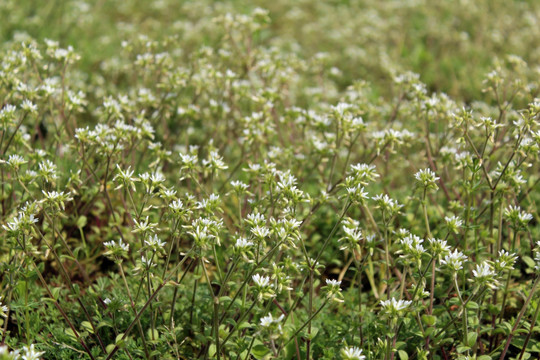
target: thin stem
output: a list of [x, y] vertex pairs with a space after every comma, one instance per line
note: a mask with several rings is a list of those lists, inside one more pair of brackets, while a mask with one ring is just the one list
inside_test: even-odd
[[[501, 353], [500, 360], [504, 360], [507, 352], [510, 345], [515, 332], [519, 326], [521, 320], [536, 290], [540, 278], [538, 275], [534, 282], [531, 290], [517, 318], [516, 319], [513, 327], [507, 338], [505, 346], [503, 352]], [[533, 328], [531, 324], [531, 332]]]

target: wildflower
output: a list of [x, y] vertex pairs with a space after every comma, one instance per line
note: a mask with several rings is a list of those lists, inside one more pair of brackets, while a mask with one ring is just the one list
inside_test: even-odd
[[351, 165], [351, 171], [355, 179], [362, 184], [366, 185], [371, 182], [376, 181], [374, 180], [380, 176], [377, 174], [375, 166], [362, 163], [360, 164], [355, 164]]
[[179, 200], [174, 200], [169, 204], [169, 208], [175, 213], [177, 213], [181, 212], [184, 206], [183, 202]]
[[447, 244], [446, 240], [431, 238], [427, 240], [429, 241], [434, 257], [435, 256], [437, 256], [444, 255], [450, 252], [450, 248]]
[[340, 247], [340, 250], [345, 250], [347, 249], [352, 251], [355, 250], [359, 251], [359, 244], [363, 237], [361, 229], [357, 228], [352, 228], [344, 225], [343, 230], [346, 235], [337, 241], [345, 243]]
[[436, 183], [440, 178], [436, 176], [434, 172], [431, 169], [427, 168], [425, 169], [419, 170], [414, 176], [421, 186], [422, 186], [426, 189], [430, 189], [437, 190], [438, 188], [437, 184]]
[[456, 272], [462, 269], [463, 262], [466, 261], [467, 257], [462, 253], [456, 249], [445, 256], [440, 262], [450, 268], [453, 272]]
[[495, 271], [498, 273], [505, 270], [512, 270], [516, 260], [517, 260], [517, 255], [514, 253], [510, 253], [504, 250], [500, 250], [498, 253], [498, 256], [495, 262]]
[[240, 181], [231, 181], [231, 183], [230, 183], [236, 193], [241, 194], [246, 193], [249, 186], [246, 184]]
[[373, 197], [372, 198], [380, 209], [391, 217], [397, 214], [398, 214], [399, 210], [404, 206], [400, 204], [395, 200], [391, 199], [388, 195], [384, 194], [380, 194]]
[[27, 163], [27, 162], [22, 156], [14, 154], [15, 155], [10, 155], [7, 160], [0, 160], [0, 163], [4, 163], [6, 164], [17, 172], [19, 170], [20, 166]]
[[347, 193], [350, 200], [354, 203], [360, 204], [364, 204], [365, 202], [368, 198], [368, 193], [364, 191], [364, 187], [362, 187], [359, 183], [358, 185], [346, 188]]
[[45, 160], [38, 164], [38, 174], [43, 177], [46, 181], [50, 183], [56, 180], [57, 176], [56, 172], [57, 170], [56, 165], [49, 160]]
[[447, 226], [449, 232], [452, 232], [457, 234], [459, 230], [458, 229], [463, 225], [463, 221], [458, 217], [454, 215], [450, 217], [445, 217], [446, 226]]
[[278, 323], [282, 321], [284, 317], [283, 313], [279, 318], [275, 319], [273, 318], [271, 314], [268, 314], [268, 315], [260, 319], [260, 325], [263, 327], [268, 327], [272, 324], [274, 323]]
[[268, 237], [270, 233], [270, 230], [265, 226], [261, 226], [257, 225], [251, 229], [251, 232], [258, 241], [261, 241]]
[[203, 224], [194, 226], [192, 224], [192, 230], [187, 233], [192, 236], [194, 240], [196, 245], [202, 249], [208, 249], [212, 244], [213, 240], [217, 240], [216, 236], [209, 232], [209, 228]]
[[216, 172], [219, 170], [224, 170], [228, 168], [228, 166], [223, 162], [222, 158], [218, 153], [217, 151], [211, 151], [209, 154], [208, 158], [202, 161], [203, 166], [208, 169], [212, 171]]
[[31, 226], [37, 222], [38, 220], [32, 212], [28, 214], [23, 210], [19, 212], [17, 216], [15, 217], [5, 225], [1, 225], [10, 235], [15, 236], [21, 232], [29, 233], [31, 230]]
[[118, 165], [116, 165], [117, 171], [118, 169], [118, 173], [113, 179], [113, 181], [117, 179], [121, 181], [121, 182], [116, 189], [116, 190], [120, 189], [125, 186], [131, 188], [134, 193], [136, 191], [135, 182], [139, 181], [139, 179], [133, 176], [134, 172], [131, 168], [132, 167], [128, 167], [126, 170], [122, 170]]
[[55, 209], [58, 210], [64, 210], [65, 208], [65, 202], [73, 200], [72, 199], [69, 192], [67, 193], [55, 191], [45, 192], [47, 191], [41, 190], [44, 195], [45, 199], [44, 198], [44, 203], [50, 207]]
[[340, 352], [341, 355], [344, 360], [363, 360], [366, 358], [363, 354], [362, 356], [362, 351], [360, 348], [356, 347], [345, 347], [347, 348], [342, 348]]
[[414, 259], [419, 264], [423, 253], [424, 254], [425, 250], [422, 244], [424, 239], [420, 239], [418, 236], [409, 234], [404, 238], [400, 240], [402, 247], [403, 248], [399, 251], [403, 253], [405, 258], [410, 258]]
[[243, 250], [251, 247], [254, 245], [253, 242], [247, 240], [246, 238], [242, 237], [238, 237], [234, 245], [236, 249]]
[[150, 223], [148, 219], [149, 219], [148, 215], [144, 221], [143, 221], [135, 219], [133, 220], [134, 222], [134, 230], [132, 230], [133, 233], [137, 233], [140, 232], [144, 234], [150, 231], [154, 231], [154, 229], [157, 229], [157, 223]]
[[211, 194], [208, 199], [204, 199], [197, 203], [197, 208], [205, 210], [206, 212], [211, 214], [212, 213], [219, 207], [220, 203], [220, 199], [218, 194]]
[[114, 260], [118, 260], [121, 258], [127, 258], [128, 253], [129, 249], [129, 245], [125, 243], [120, 239], [118, 239], [116, 243], [114, 240], [112, 240], [104, 243], [105, 247], [107, 248], [107, 252], [105, 252], [105, 255], [110, 257]]
[[472, 271], [475, 278], [474, 281], [479, 285], [484, 285], [494, 289], [498, 288], [498, 283], [496, 279], [496, 274], [493, 270], [490, 264], [485, 261], [482, 263], [476, 265], [476, 269]]
[[269, 286], [270, 278], [265, 276], [261, 276], [260, 274], [256, 274], [252, 276], [253, 281], [254, 281], [256, 286], [262, 288]]
[[266, 225], [266, 219], [264, 215], [259, 213], [250, 213], [252, 214], [248, 214], [246, 220], [245, 220], [249, 225], [253, 227], [258, 226], [262, 226]]
[[532, 215], [526, 212], [521, 210], [522, 209], [518, 206], [511, 205], [504, 211], [504, 215], [508, 221], [512, 224], [513, 228], [517, 230], [526, 228], [529, 221], [533, 219]]
[[2, 300], [2, 296], [0, 296], [0, 316], [6, 318], [7, 318], [7, 314], [9, 310], [7, 306], [3, 304], [1, 300]]
[[323, 292], [326, 292], [326, 297], [331, 300], [337, 302], [343, 302], [343, 296], [341, 292], [341, 287], [340, 289], [341, 282], [333, 279], [326, 279], [326, 285], [322, 289]]
[[259, 301], [264, 300], [271, 298], [275, 296], [275, 294], [273, 290], [273, 286], [270, 282], [270, 278], [267, 276], [261, 276], [260, 274], [256, 274], [251, 277], [255, 284], [255, 289]]
[[146, 245], [154, 251], [160, 250], [164, 248], [165, 246], [165, 242], [161, 241], [157, 236], [158, 235], [150, 235], [147, 240], [144, 241]]
[[260, 325], [263, 331], [267, 332], [272, 339], [276, 339], [280, 335], [282, 334], [282, 328], [281, 323], [285, 317], [282, 313], [278, 318], [274, 318], [270, 312], [268, 315], [261, 318], [260, 321]]
[[391, 298], [391, 299], [379, 302], [381, 303], [382, 309], [383, 312], [391, 317], [395, 318], [397, 317], [410, 307], [412, 303], [412, 301], [400, 300], [396, 300], [395, 298]]
[[182, 169], [184, 170], [188, 169], [189, 170], [195, 170], [196, 166], [198, 162], [198, 158], [196, 155], [190, 154], [184, 154], [180, 153], [181, 160], [182, 164]]

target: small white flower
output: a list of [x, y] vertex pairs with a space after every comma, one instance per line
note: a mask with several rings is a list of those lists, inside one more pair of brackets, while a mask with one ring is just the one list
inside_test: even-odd
[[383, 301], [380, 302], [383, 312], [393, 317], [395, 317], [400, 313], [404, 311], [409, 308], [409, 307], [412, 303], [412, 301], [402, 300], [396, 300], [395, 298], [391, 298], [391, 299]]
[[533, 219], [533, 215], [524, 211], [518, 206], [511, 205], [505, 210], [504, 215], [508, 221], [510, 221], [514, 227], [521, 228], [526, 228], [529, 221]]
[[284, 319], [284, 315], [283, 314], [279, 317], [275, 319], [273, 317], [270, 313], [266, 316], [261, 318], [260, 321], [260, 325], [263, 327], [269, 327], [273, 324], [279, 323]]
[[40, 360], [41, 356], [42, 354], [43, 356], [44, 352], [35, 351], [34, 344], [29, 345], [31, 346], [24, 346], [22, 350], [22, 353], [21, 360]]
[[446, 225], [449, 231], [452, 232], [457, 233], [459, 228], [463, 225], [463, 221], [458, 217], [454, 215], [450, 217], [445, 217], [445, 219]]
[[431, 188], [437, 190], [438, 188], [436, 184], [436, 183], [440, 178], [436, 176], [436, 175], [431, 169], [427, 168], [425, 169], [420, 170], [414, 175], [417, 181], [423, 186], [427, 188]]
[[476, 282], [480, 285], [485, 285], [493, 289], [497, 288], [498, 284], [496, 278], [496, 274], [493, 270], [490, 264], [485, 261], [482, 263], [476, 265], [476, 269], [472, 271]]
[[256, 274], [252, 276], [252, 278], [253, 280], [258, 287], [263, 288], [268, 287], [270, 284], [270, 278], [266, 276], [261, 276], [260, 274]]
[[0, 296], [0, 316], [6, 318], [7, 318], [7, 314], [9, 310], [7, 306], [3, 304], [1, 300], [2, 300], [2, 296]]
[[366, 358], [363, 354], [362, 356], [362, 351], [360, 348], [356, 347], [348, 347], [341, 349], [341, 356], [342, 356], [344, 360], [363, 360]]
[[453, 270], [454, 272], [459, 270], [462, 269], [463, 262], [467, 259], [467, 256], [466, 256], [461, 252], [456, 249], [452, 252], [446, 255], [441, 261], [441, 263], [447, 266]]
[[157, 236], [158, 235], [150, 235], [147, 240], [144, 241], [146, 245], [154, 250], [156, 250], [161, 249], [165, 247], [165, 242], [161, 241]]
[[238, 238], [237, 239], [235, 245], [236, 248], [241, 249], [246, 249], [254, 245], [253, 242], [249, 241], [245, 238], [244, 237], [240, 237]]

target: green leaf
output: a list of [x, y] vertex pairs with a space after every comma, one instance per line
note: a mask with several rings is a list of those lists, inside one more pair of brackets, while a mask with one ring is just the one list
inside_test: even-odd
[[90, 322], [86, 321], [83, 321], [81, 324], [81, 325], [84, 329], [85, 330], [92, 334], [94, 333], [94, 331]]
[[124, 333], [121, 333], [116, 336], [115, 342], [118, 347], [121, 348], [125, 347], [125, 340], [121, 338], [124, 336]]
[[86, 226], [87, 222], [87, 217], [83, 215], [77, 219], [76, 226], [80, 229], [84, 228]]
[[472, 348], [476, 343], [477, 339], [477, 333], [475, 332], [471, 333], [469, 333], [467, 339], [467, 345]]
[[431, 315], [422, 315], [422, 319], [425, 324], [429, 326], [431, 326], [435, 325], [436, 321], [436, 317]]
[[148, 338], [148, 339], [152, 340], [156, 340], [159, 339], [159, 333], [157, 329], [153, 329], [149, 328], [147, 332]]
[[261, 359], [271, 352], [270, 351], [265, 345], [259, 344], [254, 346], [253, 347], [251, 353], [257, 359]]
[[66, 336], [67, 334], [69, 338], [70, 337], [71, 340], [76, 341], [77, 341], [77, 337], [74, 331], [70, 328], [66, 328], [65, 330]]
[[400, 360], [408, 360], [409, 358], [407, 353], [403, 350], [399, 350], [398, 352]]

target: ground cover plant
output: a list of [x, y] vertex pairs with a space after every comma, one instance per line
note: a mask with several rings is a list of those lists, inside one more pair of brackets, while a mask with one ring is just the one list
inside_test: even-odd
[[39, 8], [29, 1], [6, 0], [0, 3], [0, 359], [534, 359], [540, 357], [540, 295], [539, 155], [540, 147], [540, 3], [533, 1], [270, 1], [52, 1]]

